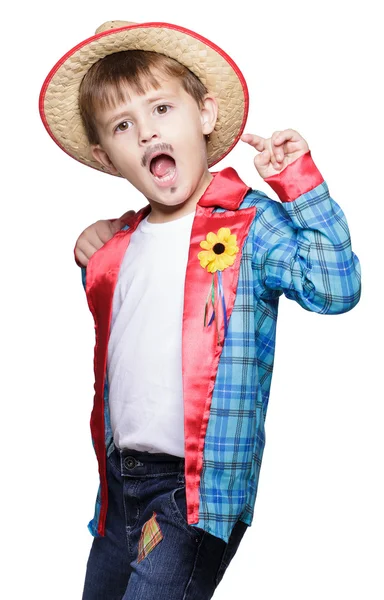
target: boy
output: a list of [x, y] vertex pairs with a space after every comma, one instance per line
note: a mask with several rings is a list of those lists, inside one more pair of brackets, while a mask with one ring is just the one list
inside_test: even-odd
[[144, 194], [149, 204], [136, 214], [128, 213], [113, 222], [98, 222], [79, 237], [74, 253], [82, 270], [88, 303], [95, 320], [95, 397], [91, 420], [92, 438], [99, 465], [100, 483], [95, 515], [89, 527], [95, 537], [88, 562], [83, 599], [210, 599], [252, 521], [264, 444], [264, 426], [272, 374], [278, 299], [282, 292], [308, 310], [333, 315], [355, 307], [360, 295], [360, 268], [351, 248], [347, 222], [314, 164], [306, 141], [295, 130], [276, 131], [270, 139], [247, 134], [240, 138], [261, 152], [255, 159], [256, 169], [278, 194], [282, 204], [245, 185], [231, 168], [212, 174], [208, 169], [231, 150], [243, 133], [248, 107], [247, 86], [237, 66], [221, 49], [192, 31], [165, 23], [131, 24], [113, 21], [65, 55], [50, 72], [41, 92], [40, 113], [51, 136], [70, 155], [88, 165], [126, 179]]

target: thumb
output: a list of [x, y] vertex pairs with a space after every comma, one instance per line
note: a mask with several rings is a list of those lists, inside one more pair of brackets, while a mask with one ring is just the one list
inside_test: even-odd
[[111, 220], [111, 229], [113, 234], [114, 234], [121, 229], [126, 225], [129, 225], [129, 222], [135, 214], [136, 214], [134, 210], [130, 210], [125, 213], [119, 218]]
[[259, 154], [255, 157], [254, 162], [256, 167], [265, 167], [269, 164], [271, 157], [269, 150], [265, 149], [264, 151]]
[[112, 236], [123, 227], [123, 225], [118, 217], [115, 219], [110, 219], [109, 221], [109, 225]]

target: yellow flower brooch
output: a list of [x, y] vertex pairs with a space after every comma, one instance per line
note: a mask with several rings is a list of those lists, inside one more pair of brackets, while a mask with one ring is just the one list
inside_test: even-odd
[[204, 250], [198, 253], [198, 257], [201, 266], [211, 273], [224, 270], [228, 267], [233, 265], [239, 249], [236, 243], [236, 235], [232, 235], [230, 229], [222, 227], [218, 230], [217, 234], [211, 232], [207, 234], [206, 239], [199, 243]]
[[[218, 339], [218, 343], [221, 345], [216, 314], [220, 305], [222, 306], [224, 322], [224, 338], [227, 333], [227, 312], [223, 287], [222, 276], [222, 271], [233, 265], [236, 259], [236, 255], [239, 251], [236, 235], [231, 233], [230, 229], [222, 227], [218, 230], [217, 234], [211, 232], [207, 234], [206, 239], [200, 242], [200, 246], [204, 249], [197, 254], [201, 266], [212, 274], [212, 284], [206, 300], [204, 314], [204, 326], [209, 326], [215, 321]], [[212, 313], [208, 322], [209, 305], [211, 304]]]

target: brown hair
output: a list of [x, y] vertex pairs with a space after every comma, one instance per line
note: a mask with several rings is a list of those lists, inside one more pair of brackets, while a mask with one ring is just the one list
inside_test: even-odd
[[129, 50], [111, 54], [98, 61], [88, 70], [81, 83], [79, 91], [79, 105], [80, 113], [88, 140], [90, 144], [99, 144], [99, 138], [94, 117], [95, 110], [115, 106], [119, 102], [123, 102], [126, 96], [123, 88], [125, 83], [130, 85], [135, 92], [142, 95], [150, 88], [158, 89], [160, 85], [153, 73], [153, 68], [167, 75], [179, 78], [184, 90], [194, 98], [199, 106], [202, 106], [203, 100], [208, 91], [202, 82], [187, 68], [175, 60], [164, 55], [151, 51]]

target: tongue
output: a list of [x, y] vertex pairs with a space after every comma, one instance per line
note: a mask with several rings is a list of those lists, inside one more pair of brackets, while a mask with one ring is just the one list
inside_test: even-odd
[[166, 155], [161, 155], [154, 158], [151, 163], [151, 171], [155, 176], [159, 177], [163, 177], [169, 174], [174, 170], [175, 166], [174, 160], [170, 157]]

